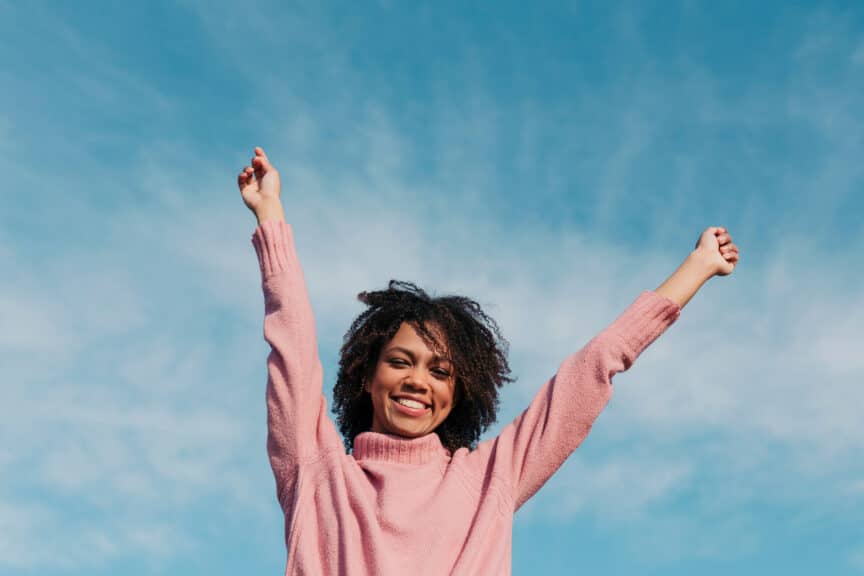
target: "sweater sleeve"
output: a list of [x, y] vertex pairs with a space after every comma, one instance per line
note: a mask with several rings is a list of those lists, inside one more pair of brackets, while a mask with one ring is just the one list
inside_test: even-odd
[[314, 319], [301, 267], [295, 250], [291, 226], [282, 221], [265, 221], [255, 230], [252, 239], [259, 261], [265, 305], [264, 336], [271, 349], [267, 362], [268, 378], [266, 395], [268, 423], [268, 454], [276, 482], [278, 499], [284, 509], [292, 502], [297, 469], [300, 464], [316, 458], [325, 451], [342, 448], [341, 439], [326, 410], [326, 400], [322, 393], [323, 371], [318, 353]]
[[510, 487], [515, 510], [523, 505], [546, 482], [588, 435], [596, 419], [611, 397], [613, 376], [628, 369], [639, 355], [675, 321], [680, 313], [680, 306], [654, 292], [644, 291], [624, 313], [580, 350], [563, 360], [555, 376], [543, 385], [528, 407], [495, 437], [479, 444], [469, 457], [470, 467], [489, 479], [493, 476], [503, 478]]

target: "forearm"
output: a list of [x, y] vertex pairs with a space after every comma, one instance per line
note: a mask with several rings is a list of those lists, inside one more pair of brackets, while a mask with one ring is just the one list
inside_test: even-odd
[[284, 212], [280, 201], [276, 199], [263, 204], [255, 210], [255, 214], [258, 221], [259, 225], [265, 221], [285, 221]]
[[704, 254], [694, 250], [671, 276], [655, 290], [656, 293], [668, 298], [683, 308], [703, 285], [715, 274], [715, 265]]
[[[278, 484], [289, 482], [289, 472], [298, 462], [324, 449], [341, 448], [341, 440], [327, 416], [322, 394], [323, 376], [318, 350], [314, 317], [290, 226], [286, 222], [265, 221], [266, 214], [255, 212], [263, 222], [253, 234], [252, 242], [256, 249], [262, 276], [262, 287], [264, 298], [264, 337], [271, 349], [267, 362], [268, 380], [267, 394], [268, 416], [268, 449]], [[267, 213], [279, 216], [278, 212]]]

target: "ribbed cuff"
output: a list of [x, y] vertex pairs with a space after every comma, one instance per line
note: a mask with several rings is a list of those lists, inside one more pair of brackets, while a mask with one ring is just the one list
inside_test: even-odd
[[671, 300], [652, 291], [645, 290], [610, 327], [611, 331], [616, 335], [627, 348], [634, 359], [669, 327], [676, 321], [681, 312], [681, 307]]
[[267, 220], [260, 224], [253, 234], [251, 240], [256, 250], [262, 277], [265, 279], [284, 270], [291, 264], [294, 249], [293, 240], [293, 235], [290, 225], [281, 220]]

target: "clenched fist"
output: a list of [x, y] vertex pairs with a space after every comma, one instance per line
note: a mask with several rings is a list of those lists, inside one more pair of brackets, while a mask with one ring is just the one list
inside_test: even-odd
[[713, 274], [719, 276], [725, 276], [732, 273], [739, 260], [738, 248], [732, 241], [731, 236], [725, 227], [710, 227], [703, 232], [697, 242], [695, 250], [713, 265]]

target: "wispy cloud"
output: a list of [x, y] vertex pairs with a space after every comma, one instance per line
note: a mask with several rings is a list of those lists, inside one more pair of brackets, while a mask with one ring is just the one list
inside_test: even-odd
[[850, 552], [848, 556], [848, 560], [851, 567], [857, 571], [857, 572], [864, 573], [864, 546], [862, 546]]
[[532, 511], [536, 518], [538, 511], [561, 521], [566, 521], [577, 515], [588, 515], [602, 524], [615, 525], [641, 519], [648, 513], [688, 487], [692, 482], [692, 465], [682, 459], [677, 462], [657, 458], [657, 454], [619, 454], [604, 460], [588, 462], [577, 460], [565, 467], [550, 483], [538, 510]]
[[25, 571], [51, 569], [56, 570], [99, 569], [108, 561], [139, 556], [152, 567], [158, 567], [163, 559], [179, 552], [192, 550], [192, 544], [184, 534], [166, 522], [151, 523], [135, 517], [134, 524], [105, 517], [99, 526], [70, 526], [69, 520], [55, 510], [42, 504], [11, 504], [0, 498], [0, 531], [5, 536], [0, 543], [0, 563], [10, 569], [21, 569]]

